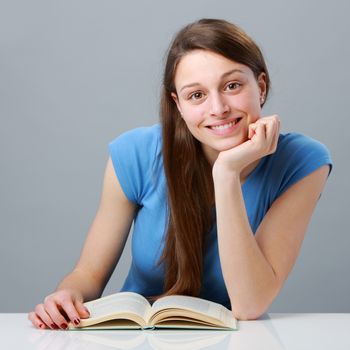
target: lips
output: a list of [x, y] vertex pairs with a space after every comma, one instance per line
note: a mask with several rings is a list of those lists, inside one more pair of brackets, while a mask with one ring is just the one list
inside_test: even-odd
[[241, 118], [230, 118], [232, 119], [223, 120], [220, 122], [210, 125], [206, 126], [207, 129], [210, 134], [220, 137], [229, 137], [234, 135], [240, 128], [241, 123], [239, 122], [243, 119]]
[[207, 127], [214, 130], [223, 130], [231, 127], [239, 122], [242, 118], [235, 118], [220, 122], [213, 124], [207, 126]]

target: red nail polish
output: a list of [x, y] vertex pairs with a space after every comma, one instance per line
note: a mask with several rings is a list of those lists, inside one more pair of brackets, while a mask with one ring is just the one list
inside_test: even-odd
[[50, 326], [52, 327], [50, 328], [57, 329], [56, 327], [58, 327], [56, 325], [52, 323]]
[[78, 318], [74, 318], [74, 320], [73, 321], [75, 325], [79, 325], [80, 321]]
[[69, 328], [68, 327], [66, 323], [62, 323], [61, 326], [61, 328], [65, 329]]

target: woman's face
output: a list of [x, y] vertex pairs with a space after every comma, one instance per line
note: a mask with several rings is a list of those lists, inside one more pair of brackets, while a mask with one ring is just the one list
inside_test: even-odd
[[261, 98], [265, 98], [266, 88], [266, 75], [262, 72], [257, 80], [249, 67], [235, 62], [213, 52], [202, 50], [194, 50], [184, 56], [179, 63], [175, 75], [175, 81], [176, 93], [171, 94], [189, 130], [195, 138], [201, 142], [205, 153], [209, 161], [213, 163], [220, 152], [234, 147], [247, 140], [249, 124], [254, 123], [261, 115]]

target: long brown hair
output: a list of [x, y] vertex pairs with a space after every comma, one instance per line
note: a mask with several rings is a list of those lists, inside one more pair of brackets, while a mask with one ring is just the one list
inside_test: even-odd
[[171, 95], [176, 90], [174, 82], [176, 69], [182, 57], [193, 50], [200, 49], [220, 54], [229, 59], [247, 66], [251, 69], [257, 79], [261, 72], [266, 73], [266, 97], [269, 90], [270, 81], [268, 71], [261, 51], [251, 38], [241, 29], [232, 23], [218, 19], [201, 19], [186, 26], [179, 31], [173, 40], [168, 50], [163, 79], [160, 108], [160, 116], [162, 129], [164, 169], [167, 183], [168, 224], [165, 245], [159, 264], [164, 263], [165, 269], [164, 294], [157, 296], [150, 296], [150, 300], [166, 295], [179, 294], [198, 296], [201, 290], [201, 286], [206, 238], [213, 224], [214, 188], [211, 173], [211, 166], [204, 155], [200, 142], [192, 136], [181, 116]]

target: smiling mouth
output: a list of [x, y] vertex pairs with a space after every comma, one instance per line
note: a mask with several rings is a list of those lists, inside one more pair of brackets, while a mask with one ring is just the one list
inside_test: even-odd
[[206, 126], [209, 128], [215, 130], [224, 130], [229, 128], [238, 123], [242, 118], [238, 118], [234, 120], [225, 124], [223, 124], [215, 126]]

